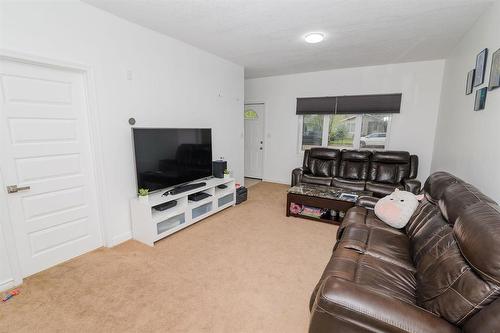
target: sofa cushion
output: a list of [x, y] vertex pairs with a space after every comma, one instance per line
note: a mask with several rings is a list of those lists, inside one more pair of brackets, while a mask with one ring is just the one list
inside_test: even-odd
[[308, 168], [314, 176], [332, 177], [337, 175], [339, 167], [341, 154], [340, 150], [322, 147], [315, 147], [317, 148], [312, 148], [304, 153], [304, 166]]
[[435, 315], [411, 303], [397, 299], [353, 282], [334, 277], [327, 277], [319, 288], [313, 310], [309, 329], [310, 333], [324, 333], [329, 332], [352, 333], [384, 332], [403, 333], [427, 333], [431, 332], [448, 333], [461, 333], [460, 329]]
[[449, 185], [445, 188], [442, 194], [442, 196], [438, 203], [441, 212], [452, 226], [458, 218], [462, 215], [467, 208], [479, 202], [495, 203], [495, 201], [479, 191], [479, 190], [472, 185], [460, 182]]
[[433, 203], [438, 203], [442, 196], [444, 191], [449, 185], [460, 182], [464, 182], [459, 178], [454, 176], [446, 172], [435, 172], [429, 176], [424, 184], [424, 193], [426, 198]]
[[[500, 286], [494, 282], [499, 272], [495, 266], [495, 260], [499, 259], [500, 244], [492, 248], [488, 247], [482, 247], [477, 236], [482, 235], [481, 240], [486, 245], [494, 244], [494, 238], [500, 235], [496, 232], [488, 236], [481, 230], [472, 230], [471, 222], [476, 219], [472, 218], [463, 223], [458, 220], [455, 233], [449, 224], [442, 222], [437, 230], [440, 232], [428, 242], [428, 246], [423, 250], [417, 263], [417, 304], [455, 324], [460, 325], [482, 308], [495, 300], [500, 293]], [[489, 248], [481, 252], [480, 248]], [[496, 219], [496, 226], [500, 222]], [[492, 213], [487, 211], [486, 215]], [[484, 270], [482, 274], [479, 270]]]
[[383, 261], [389, 263], [402, 267], [410, 271], [415, 271], [410, 254], [410, 244], [409, 240], [405, 234], [400, 232], [396, 229], [392, 230], [385, 228], [372, 227], [362, 224], [351, 224], [345, 228], [339, 241], [336, 247], [348, 249], [367, 255], [374, 257]]
[[404, 190], [404, 186], [400, 184], [389, 184], [379, 183], [372, 181], [368, 181], [367, 180], [365, 190], [373, 192], [374, 196], [379, 197], [383, 197], [390, 194], [396, 190], [394, 189], [397, 189]]
[[339, 175], [343, 178], [357, 180], [365, 180], [367, 177], [367, 172], [368, 166], [366, 162], [354, 161], [342, 161], [340, 167], [340, 171]]
[[407, 236], [411, 239], [419, 232], [434, 215], [440, 215], [440, 210], [436, 205], [429, 201], [424, 197], [410, 219], [406, 227], [406, 232]]
[[411, 243], [412, 260], [417, 266], [422, 257], [428, 253], [436, 243], [438, 241], [449, 233], [449, 226], [446, 220], [442, 216], [442, 215], [439, 213], [427, 216], [426, 221], [415, 232], [410, 239]]
[[370, 164], [369, 175], [369, 180], [376, 182], [390, 184], [399, 184], [405, 179], [409, 177], [410, 171], [410, 155], [408, 152], [400, 151], [377, 151], [373, 153]]
[[363, 180], [355, 180], [345, 179], [337, 177], [334, 177], [332, 181], [332, 185], [335, 187], [339, 187], [355, 191], [364, 191], [366, 182]]
[[309, 162], [309, 168], [312, 175], [318, 177], [331, 177], [332, 175], [332, 166], [333, 162], [330, 160], [324, 160], [310, 157]]
[[330, 186], [332, 182], [332, 178], [330, 177], [320, 177], [314, 176], [310, 174], [303, 174], [301, 181], [301, 182], [306, 183], [313, 184]]
[[338, 229], [337, 235], [337, 239], [340, 239], [343, 231], [346, 227], [352, 224], [361, 225], [365, 225], [371, 227], [387, 229], [387, 230], [398, 233], [402, 233], [403, 231], [392, 228], [382, 221], [375, 215], [374, 211], [364, 207], [356, 206], [347, 211]]
[[337, 277], [349, 281], [356, 282], [357, 285], [363, 286], [379, 293], [393, 297], [409, 303], [415, 304], [415, 293], [416, 283], [413, 271], [407, 269], [398, 265], [393, 264], [370, 255], [362, 254], [352, 250], [338, 247], [334, 252], [320, 280], [319, 285], [325, 279], [329, 277]]
[[468, 207], [457, 220], [454, 226], [454, 235], [460, 250], [463, 256], [471, 266], [474, 272], [483, 279], [494, 283], [500, 287], [500, 208], [498, 205], [485, 202], [480, 202]]
[[342, 150], [342, 156], [339, 171], [339, 177], [347, 179], [358, 180], [366, 180], [368, 176], [369, 160], [370, 160], [371, 152], [367, 151], [347, 150]]
[[309, 158], [316, 158], [326, 160], [336, 160], [340, 158], [341, 152], [340, 150], [336, 149], [321, 147], [310, 148]]

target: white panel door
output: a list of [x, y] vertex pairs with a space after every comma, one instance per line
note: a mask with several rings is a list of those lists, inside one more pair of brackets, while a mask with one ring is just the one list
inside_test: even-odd
[[26, 188], [17, 192], [7, 194], [9, 213], [23, 276], [28, 276], [69, 259], [101, 246], [102, 242], [100, 231], [86, 108], [86, 96], [81, 73], [5, 60], [0, 60], [0, 166], [5, 185], [17, 185], [19, 189]]
[[252, 114], [252, 117], [246, 116], [245, 117], [245, 177], [248, 177], [262, 179], [263, 175], [263, 160], [264, 138], [264, 104], [247, 104], [245, 107], [245, 113], [248, 115]]

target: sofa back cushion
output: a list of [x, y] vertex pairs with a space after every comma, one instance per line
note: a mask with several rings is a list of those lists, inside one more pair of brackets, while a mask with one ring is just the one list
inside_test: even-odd
[[435, 172], [428, 177], [424, 184], [423, 190], [426, 198], [431, 202], [437, 204], [441, 198], [443, 194], [445, 189], [450, 185], [455, 183], [464, 182], [459, 178], [453, 175], [446, 172]]
[[442, 195], [438, 203], [441, 212], [450, 224], [453, 225], [460, 215], [461, 216], [468, 207], [479, 202], [485, 202], [495, 204], [494, 200], [479, 191], [477, 188], [470, 184], [462, 182], [454, 183], [448, 186], [443, 190]]
[[498, 205], [482, 201], [466, 208], [461, 216], [457, 219], [453, 228], [455, 238], [463, 256], [471, 265], [476, 274], [485, 280], [494, 283], [500, 287], [500, 208]]
[[409, 178], [410, 172], [410, 153], [403, 151], [377, 151], [372, 154], [369, 172], [369, 180], [377, 182], [391, 184], [397, 184], [401, 183], [403, 179]]
[[307, 166], [313, 176], [320, 177], [332, 177], [337, 175], [339, 167], [340, 161], [340, 150], [327, 148], [311, 148], [308, 154]]
[[[413, 259], [416, 266], [417, 296], [417, 304], [455, 324], [462, 326], [481, 309], [496, 300], [500, 293], [500, 222], [500, 208], [491, 202], [481, 200], [471, 203], [471, 196], [481, 198], [480, 192], [468, 191], [470, 186], [450, 181], [451, 177], [440, 177], [440, 182], [448, 183], [451, 188], [440, 190], [434, 188], [434, 198], [440, 195], [442, 202], [437, 210], [431, 201], [425, 200], [417, 210], [407, 228]], [[454, 197], [450, 194], [452, 190], [457, 191]], [[452, 206], [457, 212], [451, 212]], [[449, 201], [453, 198], [453, 205]], [[454, 226], [449, 224], [454, 222]]]
[[425, 226], [429, 220], [433, 218], [433, 216], [440, 214], [440, 210], [436, 205], [429, 201], [424, 197], [410, 219], [410, 220], [406, 227], [406, 232], [407, 236], [411, 239], [415, 237]]
[[341, 178], [357, 180], [366, 180], [368, 177], [369, 162], [371, 154], [370, 151], [344, 150], [342, 152], [342, 159], [340, 165], [339, 171], [339, 175]]

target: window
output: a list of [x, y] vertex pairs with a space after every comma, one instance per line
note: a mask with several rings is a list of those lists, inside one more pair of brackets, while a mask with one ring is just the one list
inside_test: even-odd
[[335, 114], [329, 115], [306, 115], [302, 116], [302, 150], [308, 149], [315, 146], [325, 146], [337, 148], [364, 149], [385, 149], [387, 142], [387, 135], [392, 115], [390, 114], [359, 114], [355, 115]]
[[352, 115], [329, 115], [329, 125], [328, 142], [328, 146], [351, 147], [352, 149], [355, 136], [357, 117]]
[[302, 136], [302, 149], [307, 149], [314, 146], [322, 146], [322, 141], [324, 120], [324, 116], [320, 115], [303, 115]]

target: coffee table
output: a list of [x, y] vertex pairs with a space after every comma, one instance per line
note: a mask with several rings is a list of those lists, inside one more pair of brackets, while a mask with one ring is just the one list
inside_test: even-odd
[[[346, 198], [345, 195], [364, 196], [371, 196], [374, 194], [369, 191], [354, 191], [341, 188], [321, 185], [307, 184], [302, 184], [302, 183], [288, 189], [287, 198], [286, 216], [292, 216], [330, 223], [339, 224], [341, 221], [340, 212], [344, 213], [349, 209], [355, 205], [356, 199]], [[333, 210], [337, 212], [335, 218], [331, 219], [313, 217], [299, 214], [292, 213], [290, 210], [291, 203], [324, 209]]]

